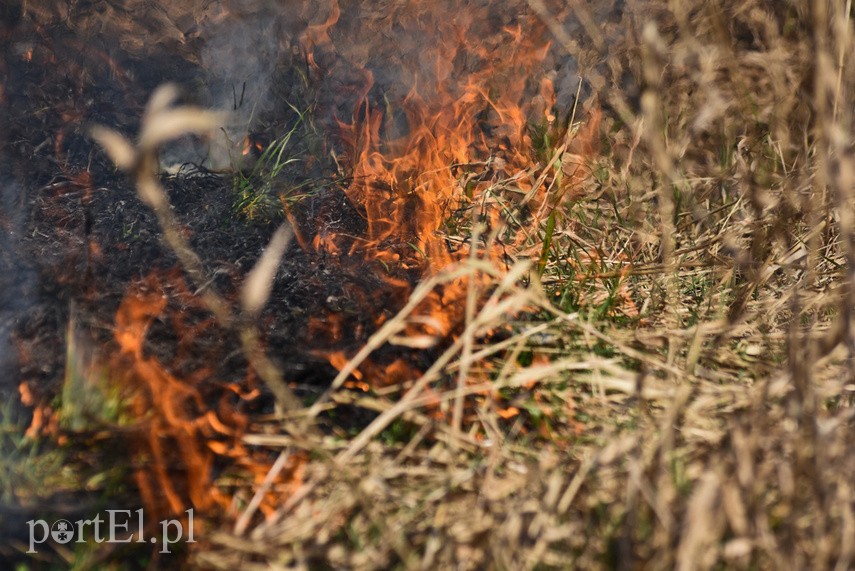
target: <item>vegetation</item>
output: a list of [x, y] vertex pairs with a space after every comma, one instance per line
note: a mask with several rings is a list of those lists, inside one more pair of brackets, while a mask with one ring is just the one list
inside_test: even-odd
[[[537, 161], [523, 173], [491, 180], [489, 189], [444, 226], [448, 244], [487, 243], [418, 287], [400, 314], [386, 322], [315, 403], [303, 408], [266, 360], [249, 325], [243, 348], [280, 403], [283, 414], [254, 422], [244, 444], [278, 459], [260, 481], [223, 476], [216, 484], [234, 494], [234, 517], [215, 522], [189, 556], [191, 564], [208, 569], [330, 568], [847, 569], [855, 565], [855, 407], [852, 266], [855, 261], [855, 157], [852, 150], [853, 52], [851, 2], [780, 3], [773, 0], [645, 2], [648, 22], [624, 15], [623, 35], [609, 44], [591, 37], [592, 52], [566, 34], [541, 1], [530, 0], [559, 43], [581, 61], [583, 81], [597, 92], [568, 123], [532, 129]], [[344, 389], [348, 377], [379, 347], [400, 341], [418, 302], [461, 279], [467, 285], [463, 327], [418, 377], [388, 388]], [[274, 191], [292, 131], [269, 146], [250, 175], [236, 178], [237, 210], [252, 219]], [[315, 422], [338, 408], [365, 409], [377, 415], [357, 431]], [[119, 165], [132, 169], [145, 148], [132, 148], [102, 132], [99, 137]], [[175, 248], [190, 277], [205, 282], [188, 246], [177, 242]], [[167, 235], [178, 241], [164, 203], [150, 193]], [[498, 204], [502, 227], [485, 227], [477, 214]], [[500, 269], [490, 255], [495, 245], [513, 260]], [[546, 185], [539, 201], [526, 198], [536, 184]], [[262, 267], [254, 284], [272, 280]], [[252, 317], [263, 302], [241, 310]]]
[[[556, 180], [550, 198], [523, 219], [507, 216], [509, 234], [527, 225], [529, 238], [517, 257], [535, 261], [520, 282], [495, 275], [489, 299], [471, 317], [460, 339], [414, 387], [435, 386], [432, 399], [397, 394], [337, 395], [334, 400], [382, 412], [364, 432], [320, 443], [304, 475], [302, 492], [253, 530], [218, 535], [196, 561], [210, 567], [285, 565], [372, 568], [746, 568], [751, 569], [850, 568], [855, 556], [855, 513], [852, 506], [853, 380], [849, 319], [852, 302], [848, 275], [854, 163], [851, 153], [852, 23], [848, 4], [747, 2], [648, 4], [651, 21], [627, 23], [625, 38], [608, 46], [608, 70], [587, 67], [583, 80], [602, 87], [598, 153], [580, 165], [571, 134], [552, 133], [552, 152], [523, 178]], [[462, 391], [477, 392], [481, 381], [491, 388], [473, 400], [462, 432], [449, 420]], [[514, 179], [496, 181], [488, 194], [514, 212], [521, 192]], [[553, 22], [556, 38], [584, 62], [587, 54]], [[449, 224], [450, 241], [465, 241], [467, 226], [457, 218]], [[581, 188], [562, 188], [561, 179], [584, 170]], [[505, 300], [518, 309], [514, 320], [494, 311]], [[621, 90], [620, 78], [629, 76], [642, 91]], [[279, 449], [297, 447], [297, 439], [282, 435]], [[504, 325], [507, 336], [481, 335]], [[463, 370], [469, 381], [451, 388]]]
[[[248, 170], [237, 169], [233, 180], [235, 196], [234, 207], [236, 214], [248, 220], [259, 220], [269, 221], [286, 209], [307, 197], [309, 192], [303, 189], [309, 184], [295, 185], [285, 184], [286, 168], [299, 162], [300, 158], [294, 155], [291, 143], [295, 134], [306, 135], [311, 127], [304, 128], [305, 113], [292, 108], [297, 116], [293, 126], [286, 134], [276, 139], [264, 148]], [[248, 148], [242, 151], [249, 153], [258, 150], [250, 147], [248, 141]]]

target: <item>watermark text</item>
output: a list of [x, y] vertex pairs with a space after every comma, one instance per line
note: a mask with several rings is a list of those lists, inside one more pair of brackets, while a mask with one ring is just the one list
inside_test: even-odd
[[[158, 544], [162, 547], [159, 552], [166, 554], [171, 553], [170, 546], [182, 541], [186, 543], [195, 543], [194, 534], [194, 518], [193, 509], [186, 510], [187, 522], [177, 519], [167, 519], [159, 522], [159, 532], [146, 538], [145, 531], [144, 509], [135, 510], [105, 510], [105, 518], [100, 513], [91, 519], [82, 519], [75, 521], [60, 519], [50, 523], [46, 520], [40, 519], [26, 521], [29, 531], [29, 547], [28, 554], [34, 554], [38, 552], [36, 547], [50, 540], [58, 544], [81, 543], [91, 542], [100, 543], [145, 543]], [[187, 534], [185, 538], [185, 523]]]

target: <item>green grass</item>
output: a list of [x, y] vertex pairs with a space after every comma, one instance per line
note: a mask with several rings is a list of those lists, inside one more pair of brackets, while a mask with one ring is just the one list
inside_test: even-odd
[[69, 487], [74, 488], [81, 486], [74, 469], [63, 450], [50, 442], [31, 439], [24, 436], [24, 421], [19, 412], [15, 411], [14, 402], [8, 401], [0, 407], [0, 473], [0, 501], [8, 505], [13, 505], [19, 502], [37, 502], [40, 494]]
[[283, 209], [287, 209], [311, 195], [310, 182], [299, 184], [288, 183], [285, 176], [287, 169], [301, 162], [301, 158], [294, 149], [294, 137], [305, 134], [306, 113], [294, 109], [297, 118], [290, 130], [283, 135], [275, 139], [264, 149], [248, 171], [240, 170], [235, 171], [233, 182], [235, 198], [233, 208], [237, 216], [250, 221], [268, 221], [283, 218]]

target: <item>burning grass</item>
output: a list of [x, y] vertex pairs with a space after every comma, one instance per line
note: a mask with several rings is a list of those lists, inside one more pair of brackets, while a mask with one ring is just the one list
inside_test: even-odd
[[[139, 376], [156, 429], [149, 440], [155, 464], [170, 457], [154, 450], [169, 435], [197, 472], [179, 494], [164, 467], [137, 473], [157, 477], [172, 508], [220, 506], [188, 560], [200, 568], [338, 567], [347, 568], [850, 568], [855, 557], [854, 358], [851, 332], [855, 159], [852, 155], [852, 24], [850, 2], [784, 6], [764, 1], [668, 4], [654, 0], [628, 3], [620, 17], [606, 20], [584, 8], [528, 1], [557, 46], [573, 55], [593, 95], [572, 110], [555, 109], [549, 81], [536, 81], [537, 104], [493, 95], [490, 73], [429, 95], [412, 92], [402, 100], [408, 135], [383, 138], [384, 117], [364, 98], [351, 122], [340, 121], [348, 154], [341, 155], [348, 200], [366, 220], [361, 234], [293, 225], [300, 249], [376, 272], [372, 292], [346, 293], [307, 327], [333, 340], [349, 328], [348, 294], [367, 306], [392, 297], [398, 305], [366, 318], [373, 327], [358, 350], [332, 344], [317, 351], [339, 371], [327, 389], [300, 403], [274, 358], [275, 342], [261, 329], [284, 239], [280, 234], [234, 296], [206, 287], [206, 270], [182, 236], [157, 182], [140, 169], [146, 137], [135, 147], [101, 134], [116, 162], [132, 171], [199, 296], [222, 328], [242, 337], [241, 351], [281, 406], [274, 412], [226, 417], [199, 399], [192, 374], [178, 379], [142, 350], [145, 328], [164, 302], [159, 294], [125, 298], [116, 330], [127, 374]], [[311, 73], [318, 73], [340, 13], [335, 9], [303, 38]], [[445, 62], [481, 57], [492, 66], [501, 65], [477, 50], [451, 51], [451, 40], [439, 47]], [[525, 43], [525, 63], [508, 60], [511, 69], [530, 69], [547, 54]], [[501, 31], [509, 46], [525, 37], [512, 26]], [[437, 25], [449, 38], [463, 30], [441, 20]], [[215, 475], [211, 463], [232, 461], [226, 474]], [[141, 319], [126, 319], [144, 299]]]

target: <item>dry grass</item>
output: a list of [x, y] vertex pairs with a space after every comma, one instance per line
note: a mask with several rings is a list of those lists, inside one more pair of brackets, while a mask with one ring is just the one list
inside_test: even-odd
[[[586, 110], [603, 109], [597, 158], [580, 164], [572, 139], [551, 151], [554, 158], [518, 176], [549, 185], [549, 200], [522, 207], [515, 178], [496, 182], [489, 199], [504, 210], [508, 236], [524, 229], [529, 239], [516, 250], [517, 264], [502, 273], [479, 255], [416, 289], [411, 305], [379, 331], [352, 365], [401, 333], [416, 302], [440, 282], [468, 277], [473, 291], [464, 330], [428, 371], [401, 390], [355, 393], [341, 389], [348, 369], [313, 407], [295, 411], [286, 389], [276, 391], [290, 416], [285, 431], [280, 418], [256, 425], [246, 444], [283, 454], [274, 471], [299, 450], [309, 453], [301, 487], [277, 489], [275, 472], [262, 487], [238, 490], [240, 518], [213, 532], [190, 554], [196, 566], [217, 569], [321, 568], [653, 568], [848, 569], [855, 564], [855, 421], [855, 343], [849, 326], [853, 304], [855, 159], [852, 136], [852, 3], [745, 1], [630, 1], [622, 21], [599, 29], [581, 8], [564, 13], [539, 0], [529, 3], [581, 63], [581, 74], [599, 97]], [[380, 413], [359, 433], [322, 436], [309, 428], [318, 414], [343, 404]], [[255, 494], [283, 497], [275, 512], [257, 518]], [[591, 36], [584, 41], [568, 37], [561, 22], [575, 16]], [[578, 188], [562, 185], [561, 179], [583, 180]]]

